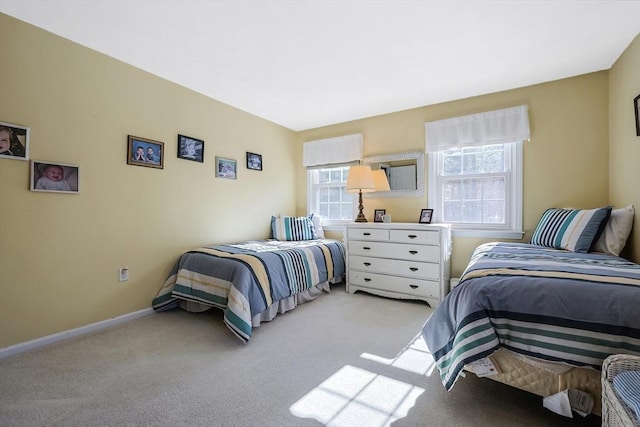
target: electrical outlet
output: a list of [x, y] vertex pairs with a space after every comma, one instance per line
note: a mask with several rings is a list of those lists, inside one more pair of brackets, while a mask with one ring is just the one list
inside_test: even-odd
[[120, 282], [127, 281], [128, 281], [129, 277], [129, 271], [128, 267], [123, 267], [118, 269], [118, 277]]

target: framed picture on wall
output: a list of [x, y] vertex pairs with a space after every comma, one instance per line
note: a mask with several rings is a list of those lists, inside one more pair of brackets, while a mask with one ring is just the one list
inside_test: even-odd
[[178, 135], [178, 150], [177, 157], [183, 159], [199, 162], [203, 163], [204, 149], [204, 141], [199, 139], [194, 138], [183, 135]]
[[262, 155], [254, 153], [247, 152], [246, 155], [247, 168], [253, 170], [263, 171], [262, 170]]
[[164, 151], [164, 143], [162, 142], [129, 135], [128, 137], [127, 160], [127, 164], [163, 169]]
[[0, 157], [21, 160], [28, 160], [29, 142], [29, 129], [30, 128], [14, 124], [4, 122], [0, 122]]
[[216, 170], [216, 174], [215, 176], [220, 178], [235, 179], [237, 178], [237, 161], [220, 157], [215, 157]]
[[69, 193], [79, 193], [79, 166], [65, 163], [37, 161], [31, 161], [30, 174], [30, 191], [46, 192]]
[[636, 127], [636, 135], [640, 137], [640, 95], [639, 95], [634, 98], [635, 123]]
[[432, 219], [433, 213], [433, 209], [422, 209], [421, 212], [419, 219], [419, 223], [426, 224], [430, 224]]

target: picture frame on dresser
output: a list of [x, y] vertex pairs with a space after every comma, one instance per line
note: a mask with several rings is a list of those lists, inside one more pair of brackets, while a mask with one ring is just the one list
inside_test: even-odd
[[386, 209], [375, 209], [374, 212], [374, 222], [383, 222], [383, 217], [386, 213]]
[[420, 214], [419, 221], [417, 221], [421, 224], [431, 224], [433, 213], [433, 209], [422, 209]]

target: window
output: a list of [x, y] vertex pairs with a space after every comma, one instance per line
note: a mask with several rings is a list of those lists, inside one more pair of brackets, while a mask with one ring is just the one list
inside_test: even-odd
[[429, 204], [434, 210], [434, 219], [439, 222], [452, 223], [454, 234], [484, 237], [522, 238], [522, 141], [513, 143], [484, 145], [446, 150], [429, 153]]
[[350, 166], [341, 165], [332, 167], [331, 166], [315, 169], [310, 169], [307, 171], [308, 191], [308, 212], [323, 216], [328, 224], [337, 221], [353, 220], [355, 214], [356, 200], [353, 194], [346, 191], [347, 180]]

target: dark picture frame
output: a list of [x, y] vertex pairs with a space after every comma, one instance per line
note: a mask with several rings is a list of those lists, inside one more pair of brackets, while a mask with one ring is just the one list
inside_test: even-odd
[[29, 128], [15, 124], [0, 122], [0, 158], [6, 158], [18, 160], [29, 160]]
[[374, 222], [384, 222], [382, 217], [386, 214], [386, 209], [375, 209], [374, 212]]
[[237, 162], [236, 160], [219, 157], [215, 156], [215, 174], [216, 178], [237, 179]]
[[247, 169], [254, 170], [262, 171], [262, 155], [254, 153], [248, 152], [246, 152], [246, 165]]
[[422, 209], [420, 215], [419, 220], [418, 222], [422, 224], [430, 224], [432, 220], [433, 214], [433, 209]]
[[164, 159], [164, 143], [162, 142], [140, 137], [129, 135], [128, 137], [127, 160], [127, 164], [132, 165], [140, 166], [163, 169]]
[[184, 135], [178, 134], [177, 157], [183, 159], [203, 163], [204, 159], [204, 141], [202, 140]]
[[46, 161], [40, 161], [32, 160], [30, 166], [30, 190], [37, 192], [51, 192], [73, 194], [77, 194], [79, 191], [80, 178], [78, 165]]
[[634, 107], [635, 117], [636, 135], [640, 137], [640, 94], [634, 98]]

